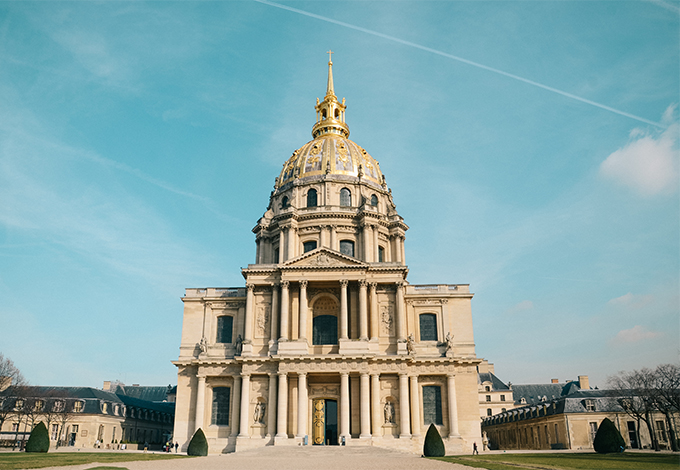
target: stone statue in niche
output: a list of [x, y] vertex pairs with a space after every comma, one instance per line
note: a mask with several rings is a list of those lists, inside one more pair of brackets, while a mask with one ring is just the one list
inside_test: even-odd
[[409, 355], [411, 355], [415, 354], [415, 341], [413, 333], [412, 333], [408, 335], [407, 340], [407, 351]]
[[199, 344], [200, 354], [204, 354], [206, 353], [208, 348], [207, 340], [204, 335], [200, 340]]
[[454, 345], [453, 340], [453, 336], [449, 331], [445, 339], [446, 352], [445, 350], [445, 356], [449, 357], [452, 356], [454, 351], [453, 347]]
[[242, 351], [243, 343], [242, 336], [239, 334], [235, 342], [235, 349], [236, 355], [241, 355]]
[[258, 401], [255, 407], [254, 413], [253, 416], [253, 420], [255, 424], [264, 424], [264, 420], [266, 409], [266, 404], [263, 402]]
[[390, 401], [386, 401], [384, 407], [384, 416], [385, 424], [394, 424], [394, 406], [392, 402]]

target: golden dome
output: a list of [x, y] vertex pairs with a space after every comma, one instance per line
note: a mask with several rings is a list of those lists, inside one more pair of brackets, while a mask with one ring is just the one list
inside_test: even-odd
[[354, 142], [342, 136], [331, 134], [324, 134], [307, 143], [293, 153], [292, 157], [284, 164], [283, 169], [277, 181], [277, 188], [282, 186], [298, 178], [303, 182], [306, 178], [313, 177], [321, 178], [325, 175], [338, 175], [338, 179], [352, 179], [361, 177], [362, 180], [380, 187], [383, 183], [383, 176], [379, 167], [379, 163], [368, 154], [364, 149]]
[[354, 179], [359, 178], [363, 181], [379, 186], [384, 186], [384, 178], [380, 170], [378, 162], [374, 159], [361, 147], [349, 139], [349, 128], [345, 122], [345, 99], [339, 102], [334, 92], [332, 68], [332, 61], [329, 60], [327, 91], [323, 101], [319, 102], [318, 97], [315, 108], [317, 116], [316, 122], [312, 129], [312, 135], [314, 139], [295, 151], [288, 161], [284, 164], [275, 186], [279, 188], [297, 179], [303, 182], [313, 177], [320, 178], [326, 175], [337, 176], [337, 179]]

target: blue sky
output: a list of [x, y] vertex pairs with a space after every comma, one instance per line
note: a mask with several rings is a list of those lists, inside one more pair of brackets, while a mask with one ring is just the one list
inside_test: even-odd
[[254, 261], [255, 245], [251, 229], [267, 207], [269, 193], [285, 159], [311, 138], [315, 99], [325, 94], [327, 50], [333, 49], [336, 94], [346, 98], [351, 137], [378, 159], [402, 216], [410, 226], [406, 244], [411, 283], [470, 283], [477, 354], [496, 364], [497, 376], [517, 384], [587, 376], [599, 387], [616, 371], [678, 361], [680, 280], [679, 134], [680, 2], [668, 1], [495, 1], [258, 2], [254, 1], [96, 2], [0, 2], [0, 352], [13, 359], [33, 384], [101, 386], [103, 379], [146, 384], [174, 384], [182, 318], [181, 298], [186, 287], [242, 286], [241, 268]]

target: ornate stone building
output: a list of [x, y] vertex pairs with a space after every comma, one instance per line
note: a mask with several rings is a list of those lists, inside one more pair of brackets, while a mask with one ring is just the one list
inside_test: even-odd
[[339, 101], [334, 93], [332, 64], [329, 60], [327, 92], [322, 102], [317, 99], [313, 140], [302, 146], [286, 161], [270, 195], [269, 206], [253, 230], [257, 240], [256, 262], [242, 270], [246, 287], [187, 289], [184, 299], [184, 317], [178, 369], [175, 438], [185, 449], [193, 433], [201, 427], [208, 439], [211, 453], [228, 452], [257, 446], [310, 444], [319, 445], [378, 445], [421, 453], [424, 434], [431, 423], [437, 425], [449, 452], [471, 448], [473, 441], [480, 443], [477, 367], [470, 306], [472, 296], [467, 285], [412, 285], [407, 282], [404, 241], [408, 227], [397, 211], [377, 160], [349, 138], [349, 129], [345, 121], [345, 100]]

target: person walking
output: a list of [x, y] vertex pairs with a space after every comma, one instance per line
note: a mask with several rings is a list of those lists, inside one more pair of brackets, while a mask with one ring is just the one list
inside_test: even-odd
[[478, 448], [476, 442], [474, 442], [473, 445], [473, 455], [477, 454], [478, 455], [479, 455]]

